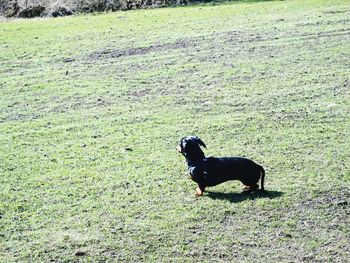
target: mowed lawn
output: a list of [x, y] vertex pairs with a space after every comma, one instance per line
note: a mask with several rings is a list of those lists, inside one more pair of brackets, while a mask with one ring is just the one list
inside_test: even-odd
[[[0, 262], [349, 262], [350, 255], [350, 0], [287, 0], [155, 9], [49, 19], [11, 20], [0, 22]], [[207, 156], [245, 156], [263, 165], [266, 171], [266, 194], [241, 195], [242, 185], [236, 180], [212, 188], [201, 198], [194, 198], [196, 185], [187, 178], [185, 159], [174, 150], [179, 138], [191, 134], [199, 135], [209, 148], [205, 152]]]

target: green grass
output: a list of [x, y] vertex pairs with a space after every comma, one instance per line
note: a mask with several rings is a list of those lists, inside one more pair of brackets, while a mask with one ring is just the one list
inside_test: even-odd
[[[294, 0], [156, 9], [50, 19], [12, 20], [0, 23], [0, 262], [157, 262], [161, 261], [188, 262], [345, 262], [349, 259], [350, 139], [350, 12], [349, 1], [310, 1]], [[201, 198], [194, 198], [195, 184], [187, 179], [185, 160], [174, 149], [179, 138], [191, 134], [199, 135], [208, 147], [207, 156], [246, 156], [265, 166], [267, 195], [255, 194], [242, 197], [240, 182], [229, 182], [212, 188]]]

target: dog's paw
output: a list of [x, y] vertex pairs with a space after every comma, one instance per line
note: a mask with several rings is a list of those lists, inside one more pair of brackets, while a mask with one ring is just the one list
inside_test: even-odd
[[199, 197], [203, 195], [203, 191], [198, 188], [195, 193], [195, 196], [198, 197]]
[[257, 185], [248, 186], [246, 185], [243, 189], [242, 193], [244, 194], [248, 194], [258, 189], [260, 187]]
[[195, 197], [198, 197], [202, 195], [196, 191], [195, 193]]
[[249, 191], [251, 187], [250, 186], [246, 186], [243, 188], [243, 192], [248, 191]]

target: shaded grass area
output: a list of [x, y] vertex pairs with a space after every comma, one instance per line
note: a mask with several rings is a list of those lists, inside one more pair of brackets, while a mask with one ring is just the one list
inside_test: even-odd
[[220, 200], [227, 200], [233, 203], [244, 202], [242, 201], [249, 200], [253, 200], [261, 198], [267, 198], [271, 199], [280, 197], [284, 194], [283, 193], [278, 191], [263, 191], [259, 190], [249, 194], [238, 193], [234, 193], [230, 192], [231, 193], [216, 192], [208, 191], [207, 193], [210, 198]]
[[[348, 1], [288, 1], [135, 11], [94, 16], [81, 16], [58, 19], [16, 20], [0, 24], [0, 174], [0, 261], [11, 262], [36, 261], [193, 261], [197, 260], [221, 262], [234, 261], [280, 262], [301, 261], [313, 262], [344, 261], [349, 257], [349, 115], [350, 111], [349, 94], [350, 34]], [[201, 136], [208, 147], [207, 156], [243, 156], [253, 159], [265, 167], [268, 196], [257, 193], [247, 196], [241, 195], [241, 185], [237, 182], [229, 182], [210, 189], [203, 198], [194, 198], [195, 185], [187, 179], [184, 159], [174, 149], [178, 140], [189, 133]]]

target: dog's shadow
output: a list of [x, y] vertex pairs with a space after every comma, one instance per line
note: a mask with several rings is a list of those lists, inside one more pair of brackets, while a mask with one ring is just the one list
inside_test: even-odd
[[258, 190], [251, 193], [245, 194], [247, 193], [222, 193], [218, 192], [206, 191], [206, 195], [210, 198], [220, 200], [227, 200], [231, 202], [232, 203], [238, 203], [247, 200], [252, 200], [260, 198], [268, 198], [270, 199], [277, 198], [283, 195], [285, 193], [278, 191], [266, 191]]

